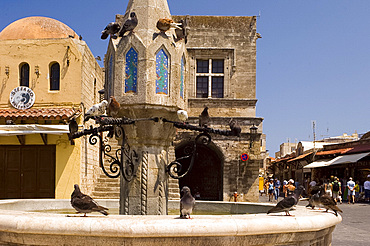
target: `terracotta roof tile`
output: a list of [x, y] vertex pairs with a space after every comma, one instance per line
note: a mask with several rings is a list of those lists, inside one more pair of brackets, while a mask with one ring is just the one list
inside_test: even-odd
[[75, 112], [75, 110], [71, 108], [32, 108], [23, 110], [13, 109], [0, 109], [0, 118], [4, 117], [6, 119], [19, 119], [23, 120], [32, 119], [53, 120], [62, 120], [70, 118]]
[[311, 152], [308, 153], [300, 155], [299, 156], [292, 159], [286, 162], [292, 162], [293, 161], [302, 159], [307, 156], [313, 153]]
[[324, 151], [320, 151], [315, 154], [319, 156], [324, 155], [340, 154], [343, 154], [353, 149], [354, 148], [342, 148], [344, 149], [339, 149]]

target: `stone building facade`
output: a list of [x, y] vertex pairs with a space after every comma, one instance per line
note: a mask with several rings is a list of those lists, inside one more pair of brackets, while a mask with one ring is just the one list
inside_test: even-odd
[[[261, 140], [263, 118], [256, 116], [256, 40], [261, 37], [256, 30], [256, 16], [245, 17], [223, 16], [172, 16], [175, 21], [187, 18], [189, 22], [189, 34], [186, 46], [189, 58], [187, 69], [188, 78], [187, 85], [189, 122], [197, 124], [199, 116], [205, 106], [209, 108], [209, 113], [212, 119], [212, 128], [229, 130], [228, 122], [232, 119], [236, 120], [242, 129], [241, 137], [236, 137], [212, 135], [212, 144], [208, 150], [204, 150], [204, 160], [200, 157], [189, 177], [179, 181], [180, 186], [187, 185], [196, 190], [200, 193], [201, 198], [213, 200], [229, 200], [232, 193], [236, 192], [240, 195], [239, 200], [246, 201], [258, 201], [258, 179], [259, 169], [263, 162], [264, 147]], [[193, 138], [197, 133], [179, 132], [176, 141], [176, 155], [181, 155], [179, 150], [189, 138]], [[253, 125], [258, 128], [256, 137], [250, 134], [250, 129]], [[242, 161], [240, 157], [244, 152], [250, 156], [248, 161]], [[207, 162], [206, 168], [197, 169], [196, 166]], [[215, 160], [209, 161], [208, 156], [213, 156]], [[213, 190], [217, 187], [217, 195]]]
[[[98, 147], [87, 144], [88, 138], [77, 139], [72, 144], [68, 138], [68, 124], [70, 117], [77, 116], [77, 121], [82, 129], [83, 122], [81, 113], [100, 100], [98, 91], [103, 88], [103, 70], [98, 64], [85, 41], [81, 40], [76, 32], [66, 25], [52, 18], [40, 17], [28, 17], [13, 22], [0, 32], [0, 170], [0, 198], [59, 198], [68, 199], [73, 190], [73, 184], [79, 184], [84, 192], [91, 194], [100, 172], [98, 158], [99, 154]], [[29, 101], [29, 96], [34, 98], [34, 103], [28, 105], [12, 104], [11, 92], [21, 86], [31, 93], [21, 95], [18, 102]]]

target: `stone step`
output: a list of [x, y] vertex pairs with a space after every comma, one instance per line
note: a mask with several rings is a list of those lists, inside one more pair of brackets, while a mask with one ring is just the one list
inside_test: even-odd
[[115, 178], [110, 178], [104, 175], [102, 178], [102, 176], [97, 179], [97, 182], [100, 183], [108, 183], [106, 182], [111, 183], [117, 183], [121, 182], [119, 180], [119, 178], [113, 179]]
[[94, 191], [92, 195], [93, 198], [98, 199], [108, 199], [108, 198], [112, 199], [116, 199], [120, 197], [120, 193], [118, 192], [106, 192], [98, 191]]
[[171, 188], [175, 189], [179, 189], [179, 185], [177, 184], [168, 183], [168, 187]]
[[94, 191], [97, 192], [118, 192], [120, 191], [120, 187], [119, 186], [117, 187], [108, 187], [96, 186]]

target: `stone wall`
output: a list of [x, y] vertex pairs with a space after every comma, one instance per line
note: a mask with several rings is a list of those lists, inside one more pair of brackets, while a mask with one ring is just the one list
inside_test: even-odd
[[[86, 112], [93, 104], [99, 103], [99, 96], [98, 91], [104, 87], [103, 80], [103, 72], [85, 42], [80, 41], [77, 46], [81, 54], [81, 60], [80, 64], [81, 68], [81, 101], [83, 104]], [[82, 149], [81, 154], [80, 174], [81, 190], [85, 193], [91, 195], [101, 172], [99, 165], [99, 142], [95, 145], [91, 145], [89, 142], [89, 136], [81, 137], [81, 145]], [[85, 121], [84, 127], [86, 128], [93, 124], [94, 120]]]
[[[212, 119], [212, 128], [224, 130], [229, 130], [228, 122], [232, 118], [236, 120], [242, 129], [242, 137], [220, 136], [211, 135], [213, 142], [222, 153], [223, 157], [223, 200], [228, 200], [235, 190], [239, 193], [238, 201], [258, 201], [258, 180], [259, 168], [263, 160], [261, 153], [260, 135], [262, 134], [262, 124], [263, 118], [256, 117], [256, 41], [260, 36], [256, 31], [256, 16], [239, 17], [231, 16], [186, 16], [189, 20], [189, 33], [187, 46], [188, 54], [188, 78], [187, 82], [188, 94], [188, 103], [189, 123], [198, 124], [198, 116], [205, 106], [209, 106], [209, 113]], [[196, 59], [224, 59], [224, 89], [223, 98], [196, 98]], [[258, 127], [258, 137], [251, 145], [250, 128], [253, 124]], [[181, 138], [190, 134], [179, 131], [176, 143], [177, 146], [181, 144]], [[251, 158], [245, 162], [241, 161], [240, 157], [241, 153], [247, 153]], [[180, 19], [185, 19], [185, 16], [172, 16], [177, 23]], [[196, 133], [191, 134], [194, 138]]]

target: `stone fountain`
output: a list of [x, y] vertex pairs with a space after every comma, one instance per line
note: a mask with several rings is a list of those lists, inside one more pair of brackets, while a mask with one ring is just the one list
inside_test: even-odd
[[[70, 207], [69, 200], [9, 200], [0, 202], [0, 242], [10, 244], [41, 245], [130, 245], [255, 245], [330, 245], [332, 231], [342, 219], [331, 214], [308, 210], [298, 206], [294, 217], [278, 216], [268, 216], [264, 214], [224, 215], [200, 215], [191, 220], [182, 220], [168, 214], [169, 203], [176, 207], [178, 202], [168, 202], [168, 168], [175, 157], [172, 142], [175, 136], [175, 127], [183, 127], [178, 121], [176, 111], [187, 107], [186, 88], [184, 69], [187, 53], [184, 41], [174, 41], [174, 30], [159, 32], [155, 25], [160, 18], [172, 18], [166, 0], [130, 0], [123, 19], [127, 19], [131, 12], [136, 12], [139, 22], [133, 33], [127, 33], [121, 38], [110, 40], [105, 62], [107, 81], [105, 89], [106, 97], [115, 96], [121, 107], [117, 118], [103, 117], [97, 120], [99, 127], [87, 129], [74, 135], [74, 137], [91, 134], [90, 143], [96, 144], [99, 138], [102, 150], [108, 147], [102, 142], [101, 132], [113, 130], [121, 149], [114, 154], [110, 155], [112, 163], [109, 173], [103, 169], [108, 176], [121, 178], [121, 192], [119, 201], [98, 201], [103, 206], [120, 208], [120, 215], [77, 217], [67, 217], [61, 214], [49, 214], [30, 211]], [[213, 212], [217, 206], [230, 206], [234, 208], [246, 206], [261, 207], [260, 211], [266, 211], [271, 205], [220, 202], [206, 205]], [[204, 130], [194, 126], [188, 129], [207, 133], [229, 134], [211, 129]]]

